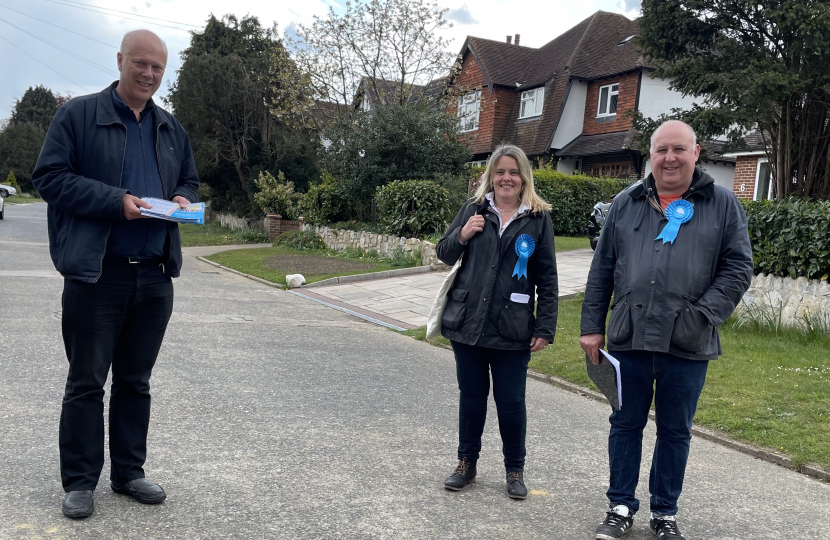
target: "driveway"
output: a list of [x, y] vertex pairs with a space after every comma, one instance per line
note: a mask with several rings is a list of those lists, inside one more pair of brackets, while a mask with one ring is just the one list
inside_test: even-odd
[[[440, 484], [456, 463], [457, 394], [453, 354], [302, 298], [222, 271], [188, 256], [177, 284], [175, 312], [152, 380], [153, 404], [146, 475], [164, 486], [170, 496], [162, 506], [144, 506], [108, 490], [108, 465], [96, 492], [96, 513], [87, 520], [71, 521], [62, 516], [56, 430], [67, 367], [60, 335], [61, 279], [40, 274], [51, 270], [45, 236], [45, 205], [13, 206], [0, 224], [0, 271], [6, 272], [0, 294], [0, 513], [0, 539], [483, 539], [589, 539], [606, 506], [608, 407], [534, 380], [528, 380], [528, 457], [526, 477], [533, 494], [524, 502], [506, 498], [495, 411], [491, 404], [477, 483], [459, 494], [445, 491]], [[830, 538], [830, 523], [824, 518], [830, 505], [830, 485], [695, 438], [681, 507], [680, 524], [690, 540], [779, 540], [785, 538], [825, 540]], [[652, 539], [643, 515], [626, 539]], [[647, 473], [644, 468], [638, 494], [647, 501]], [[647, 429], [645, 455], [652, 453], [653, 425]]]

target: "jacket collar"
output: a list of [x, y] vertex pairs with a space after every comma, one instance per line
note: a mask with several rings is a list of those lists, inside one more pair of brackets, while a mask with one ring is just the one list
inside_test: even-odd
[[[109, 86], [101, 91], [97, 97], [97, 124], [102, 125], [123, 124], [114, 106], [112, 97], [114, 89], [118, 84], [117, 80]], [[163, 124], [169, 127], [172, 125], [171, 117], [168, 113], [157, 106], [152, 106], [152, 112], [156, 126]]]
[[[714, 198], [714, 179], [707, 173], [700, 168], [696, 166], [690, 187], [683, 195], [684, 198], [694, 195], [699, 195], [708, 198]], [[629, 196], [634, 199], [645, 198], [649, 190], [657, 193], [655, 180], [652, 173], [629, 192]]]

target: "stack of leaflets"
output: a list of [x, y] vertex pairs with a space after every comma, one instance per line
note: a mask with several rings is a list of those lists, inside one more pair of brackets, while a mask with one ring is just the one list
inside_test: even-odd
[[599, 364], [595, 365], [591, 361], [590, 357], [586, 354], [587, 371], [590, 378], [601, 392], [605, 395], [614, 410], [620, 410], [622, 403], [622, 393], [619, 361], [604, 350], [600, 349], [601, 355]]
[[140, 208], [140, 213], [145, 216], [171, 221], [182, 223], [189, 223], [204, 224], [204, 203], [191, 203], [186, 208], [182, 208], [178, 203], [156, 198], [146, 197], [141, 199], [152, 205], [152, 208]]

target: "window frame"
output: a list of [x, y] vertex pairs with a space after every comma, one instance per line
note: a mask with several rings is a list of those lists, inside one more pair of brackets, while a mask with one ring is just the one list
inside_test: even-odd
[[[457, 110], [458, 126], [460, 133], [476, 131], [479, 129], [479, 124], [481, 108], [481, 89], [477, 89], [459, 97]], [[463, 129], [462, 120], [465, 127], [471, 118], [474, 122], [475, 127], [468, 129]], [[475, 112], [469, 112], [466, 108], [475, 105]], [[471, 95], [475, 97], [470, 101], [464, 102]]]
[[[519, 120], [541, 116], [543, 111], [545, 94], [545, 89], [544, 85], [539, 87], [523, 91], [520, 96]], [[533, 106], [534, 112], [531, 114], [522, 115], [523, 106], [526, 101], [533, 99]], [[533, 91], [533, 98], [529, 95]]]
[[770, 178], [768, 188], [768, 192], [765, 199], [759, 199], [762, 200], [772, 200], [772, 193], [773, 187], [771, 175], [771, 171], [769, 168], [768, 158], [762, 157], [758, 159], [756, 166], [755, 183], [753, 193], [753, 201], [759, 200], [758, 197], [761, 175], [761, 164], [767, 164], [767, 168], [770, 174]]
[[[598, 101], [596, 118], [602, 118], [616, 116], [617, 110], [612, 113], [608, 112], [610, 110], [611, 100], [613, 96], [617, 96], [618, 99], [617, 104], [617, 109], [619, 104], [619, 89], [620, 83], [618, 82], [601, 86], [598, 91]], [[608, 94], [606, 102], [606, 112], [602, 114], [601, 109], [603, 104], [602, 99], [602, 90], [608, 88]], [[612, 90], [615, 86], [617, 87], [616, 91]]]

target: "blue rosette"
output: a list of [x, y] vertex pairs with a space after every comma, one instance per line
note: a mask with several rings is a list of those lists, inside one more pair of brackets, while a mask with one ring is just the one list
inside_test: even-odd
[[533, 253], [535, 249], [535, 242], [533, 238], [527, 234], [523, 234], [516, 239], [515, 246], [515, 251], [519, 258], [515, 266], [511, 277], [517, 276], [519, 277], [516, 279], [527, 278], [527, 263], [529, 258]]
[[663, 244], [668, 243], [674, 243], [682, 224], [688, 222], [694, 214], [694, 208], [692, 204], [682, 198], [669, 204], [665, 212], [668, 223], [655, 240], [662, 240]]

